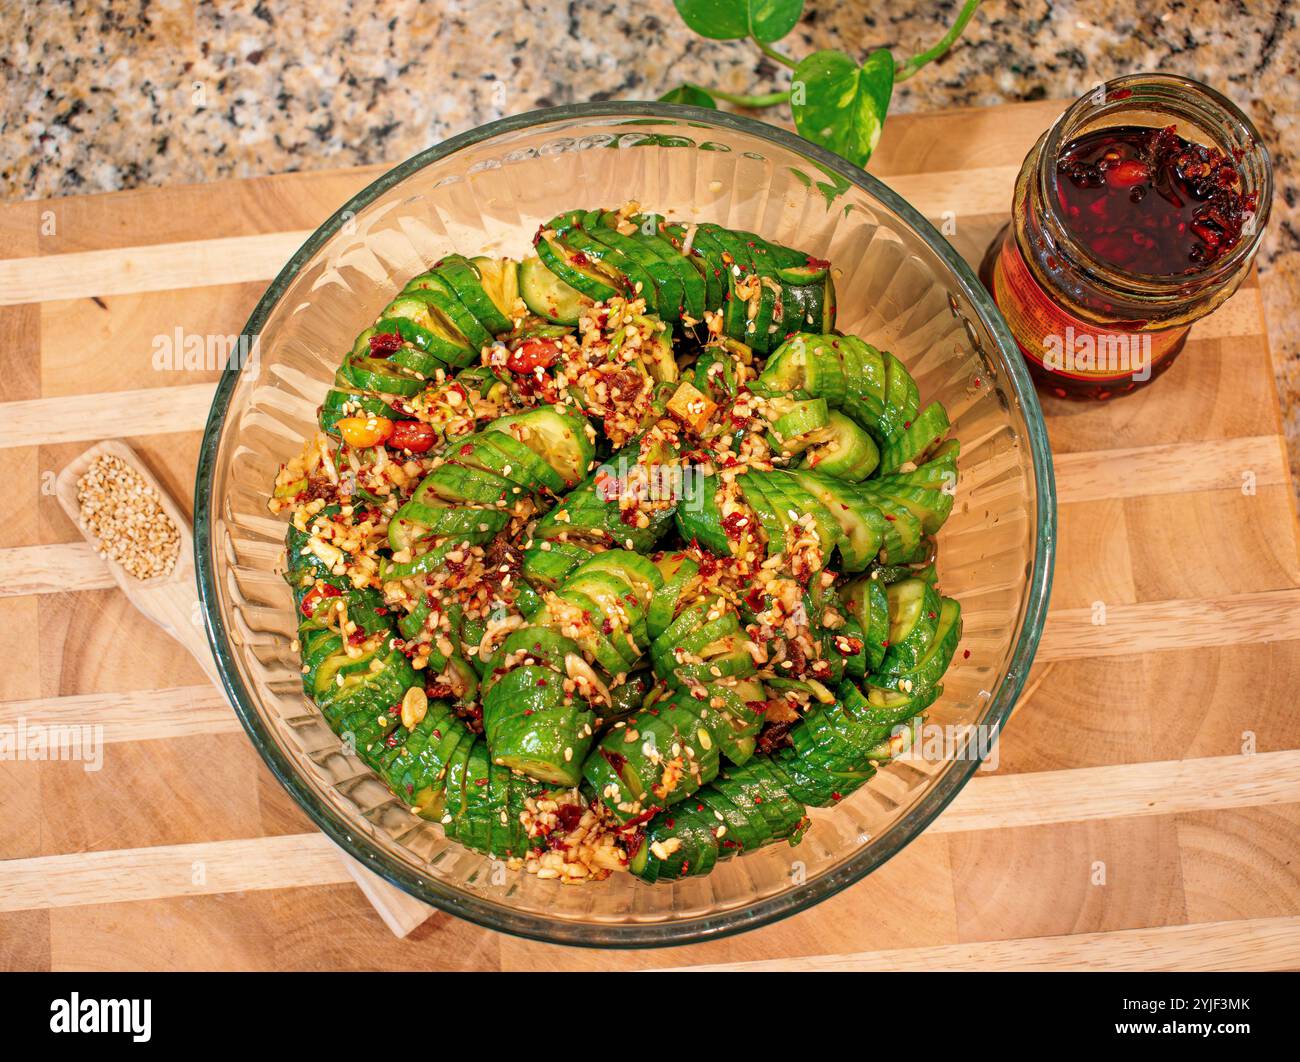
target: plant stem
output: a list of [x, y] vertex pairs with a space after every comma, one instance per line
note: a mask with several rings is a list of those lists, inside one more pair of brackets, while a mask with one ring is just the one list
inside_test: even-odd
[[928, 50], [918, 54], [905, 62], [897, 65], [895, 75], [895, 82], [907, 79], [919, 71], [923, 66], [940, 57], [950, 49], [980, 5], [981, 0], [966, 0], [954, 24], [937, 44]]
[[796, 61], [780, 52], [770, 45], [756, 39], [751, 36], [754, 44], [767, 56], [787, 67], [794, 70], [798, 66]]
[[789, 100], [791, 96], [791, 90], [779, 91], [764, 95], [745, 95], [735, 94], [720, 90], [687, 83], [692, 88], [698, 89], [716, 98], [740, 107], [751, 109], [760, 109], [769, 107]]

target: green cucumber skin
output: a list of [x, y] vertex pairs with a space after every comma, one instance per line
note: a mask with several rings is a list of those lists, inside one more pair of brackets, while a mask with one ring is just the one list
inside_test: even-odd
[[786, 340], [773, 353], [753, 388], [760, 395], [826, 399], [829, 406], [842, 411], [867, 431], [880, 447], [881, 471], [890, 472], [918, 455], [947, 431], [948, 421], [940, 403], [927, 407], [927, 420], [913, 431], [919, 405], [919, 389], [903, 363], [891, 353], [881, 352], [854, 337], [843, 337], [802, 331]]
[[563, 283], [577, 291], [583, 296], [595, 302], [607, 300], [620, 294], [620, 290], [613, 282], [604, 280], [573, 267], [568, 260], [568, 254], [564, 248], [553, 246], [549, 239], [539, 238], [535, 244], [539, 261]]
[[477, 270], [465, 257], [458, 255], [449, 255], [435, 265], [434, 270], [489, 335], [503, 334], [512, 328], [511, 321], [495, 305], [483, 287]]
[[[623, 725], [609, 730], [588, 758], [583, 774], [608, 809], [623, 823], [653, 808], [662, 809], [684, 800], [717, 775], [720, 755], [698, 710], [689, 705], [670, 700], [657, 703], [655, 713], [638, 713], [623, 721]], [[674, 762], [682, 769], [670, 789], [664, 789], [665, 775]]]
[[512, 670], [494, 683], [483, 701], [484, 732], [493, 762], [526, 773], [540, 781], [569, 786], [578, 784], [594, 730], [595, 716], [584, 700], [574, 695], [566, 705], [561, 673], [544, 667], [526, 665]]
[[526, 258], [519, 267], [520, 296], [532, 312], [555, 323], [566, 325], [576, 325], [583, 311], [596, 304], [591, 298], [568, 283], [547, 266], [540, 256]]
[[[357, 738], [358, 753], [415, 811], [446, 822], [448, 834], [474, 850], [516, 856], [529, 846], [518, 816], [525, 800], [550, 785], [608, 784], [618, 776], [594, 746], [635, 724], [658, 741], [691, 745], [703, 769], [686, 775], [665, 801], [683, 814], [652, 819], [636, 872], [649, 881], [707, 874], [716, 863], [781, 839], [796, 843], [806, 826], [805, 805], [828, 806], [866, 782], [896, 720], [912, 719], [936, 697], [961, 635], [960, 606], [933, 590], [932, 537], [951, 512], [957, 451], [941, 404], [920, 409], [919, 390], [900, 360], [852, 337], [830, 335], [835, 301], [829, 271], [799, 253], [748, 233], [701, 225], [690, 255], [682, 255], [687, 229], [647, 214], [652, 229], [619, 234], [607, 212], [585, 211], [557, 218], [559, 238], [604, 248], [603, 262], [640, 284], [650, 308], [668, 320], [726, 306], [735, 279], [722, 269], [724, 252], [746, 271], [776, 282], [759, 288], [756, 316], [732, 318], [730, 332], [774, 365], [794, 329], [814, 343], [799, 386], [778, 392], [826, 406], [861, 432], [812, 473], [781, 470], [742, 477], [740, 500], [755, 509], [775, 550], [782, 545], [789, 512], [811, 513], [828, 559], [837, 547], [863, 567], [891, 562], [900, 578], [919, 578], [939, 617], [932, 632], [872, 652], [886, 578], [872, 580], [866, 626], [853, 617], [843, 631], [864, 641], [862, 652], [834, 661], [841, 684], [837, 704], [811, 710], [796, 729], [796, 746], [754, 758], [753, 739], [761, 725], [727, 683], [717, 684], [711, 703], [682, 692], [651, 698], [658, 715], [641, 711], [651, 662], [660, 668], [677, 648], [692, 654], [744, 635], [734, 612], [710, 621], [681, 602], [694, 573], [683, 566], [665, 577], [613, 556], [629, 545], [640, 562], [670, 524], [713, 553], [730, 552], [714, 491], [697, 512], [669, 511], [644, 535], [610, 518], [610, 507], [593, 489], [588, 446], [553, 455], [551, 437], [526, 444], [505, 428], [456, 441], [399, 514], [404, 545], [432, 537], [436, 548], [407, 565], [387, 566], [391, 579], [427, 572], [459, 540], [483, 542], [504, 527], [495, 506], [523, 493], [562, 496], [578, 527], [541, 517], [537, 538], [553, 548], [527, 550], [524, 575], [530, 615], [544, 613], [542, 594], [555, 590], [603, 616], [614, 596], [634, 595], [619, 623], [598, 641], [597, 671], [637, 669], [605, 716], [625, 722], [621, 731], [596, 732], [596, 709], [578, 697], [563, 705], [538, 692], [563, 683], [564, 659], [579, 646], [544, 626], [514, 632], [539, 661], [493, 673], [506, 645], [481, 662], [486, 735], [477, 739], [445, 701], [431, 701], [425, 718], [408, 732], [393, 707], [421, 677], [391, 645], [380, 648], [381, 669], [373, 675], [344, 670], [345, 687], [321, 687], [317, 702], [330, 725]], [[366, 413], [403, 419], [384, 396], [408, 396], [436, 371], [452, 373], [475, 358], [475, 347], [511, 326], [470, 261], [455, 254], [414, 280], [357, 343], [319, 415], [323, 430], [334, 432], [345, 402]], [[297, 605], [317, 579], [344, 590], [350, 619], [367, 635], [422, 627], [422, 613], [389, 617], [375, 591], [355, 591], [310, 556], [292, 557], [289, 575]], [[308, 688], [341, 646], [339, 636], [307, 620], [299, 625]], [[823, 475], [851, 498], [858, 547], [881, 539], [870, 555], [853, 555], [834, 505], [798, 476]], [[405, 345], [388, 359], [369, 357], [368, 339], [378, 331], [397, 332]], [[657, 786], [664, 770], [639, 753], [631, 759], [642, 794]], [[645, 853], [650, 841], [677, 837], [685, 843], [666, 861]], [[545, 775], [529, 778], [496, 761], [497, 746]], [[706, 394], [714, 388], [702, 358], [694, 378]], [[792, 438], [823, 423], [786, 421]], [[689, 675], [712, 686], [707, 660]], [[482, 624], [458, 631], [472, 642], [483, 633]], [[539, 251], [538, 267], [564, 284]], [[719, 656], [723, 674], [747, 675]], [[725, 379], [717, 399], [735, 398]], [[464, 346], [445, 338], [460, 331]]]

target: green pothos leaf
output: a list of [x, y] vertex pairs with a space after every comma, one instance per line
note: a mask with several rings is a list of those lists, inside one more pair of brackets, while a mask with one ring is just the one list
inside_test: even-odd
[[750, 36], [763, 43], [771, 43], [785, 37], [797, 23], [802, 12], [803, 0], [673, 0], [678, 12], [690, 28], [704, 37], [722, 40], [740, 39]]
[[708, 92], [699, 87], [687, 84], [682, 84], [666, 93], [659, 98], [660, 102], [680, 104], [716, 109], [716, 101]]
[[727, 40], [748, 37], [749, 30], [747, 6], [745, 0], [673, 0], [678, 12], [690, 28], [702, 36], [712, 39]]
[[803, 0], [747, 0], [749, 30], [755, 40], [765, 43], [772, 43], [785, 37], [797, 24], [802, 13]]
[[844, 52], [832, 50], [819, 51], [803, 59], [796, 68], [792, 82], [791, 106], [796, 127], [801, 136], [833, 151], [860, 166], [865, 165], [877, 145], [892, 94], [895, 65], [889, 50], [880, 49], [870, 55], [860, 67]]

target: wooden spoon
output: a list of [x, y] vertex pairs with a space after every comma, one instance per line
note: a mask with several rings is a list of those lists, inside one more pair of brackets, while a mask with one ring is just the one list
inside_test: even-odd
[[[176, 526], [180, 540], [179, 554], [171, 573], [147, 580], [139, 579], [110, 558], [102, 558], [120, 589], [140, 612], [188, 650], [218, 689], [225, 693], [200, 618], [195, 575], [191, 526], [172, 498], [133, 451], [121, 440], [106, 440], [90, 448], [63, 468], [56, 480], [56, 495], [63, 509], [96, 549], [100, 546], [88, 529], [82, 527], [77, 485], [83, 474], [100, 455], [111, 454], [133, 469], [156, 491], [161, 504]], [[392, 932], [403, 938], [434, 913], [434, 909], [387, 882], [340, 849], [339, 854], [345, 868]]]

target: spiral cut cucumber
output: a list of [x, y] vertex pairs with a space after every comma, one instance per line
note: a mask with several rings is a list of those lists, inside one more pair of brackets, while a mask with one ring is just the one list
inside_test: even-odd
[[573, 210], [557, 216], [541, 227], [535, 241], [536, 256], [520, 266], [521, 295], [532, 311], [558, 323], [575, 324], [585, 310], [616, 295], [644, 298], [649, 311], [670, 324], [698, 325], [708, 313], [722, 313], [724, 334], [762, 354], [774, 349], [786, 335], [812, 327], [828, 331], [835, 323], [835, 292], [829, 264], [742, 230], [731, 230], [709, 223], [677, 225], [654, 213], [617, 213], [606, 210]]
[[899, 728], [922, 713], [942, 692], [941, 678], [950, 663], [961, 634], [960, 605], [952, 598], [940, 598], [921, 580], [907, 580], [888, 587], [889, 631], [900, 640], [890, 643], [878, 670], [869, 674], [864, 688], [847, 678], [839, 684], [833, 704], [814, 704], [790, 732], [792, 744], [769, 757], [755, 757], [738, 766], [724, 766], [714, 780], [693, 792], [684, 813], [672, 808], [651, 820], [641, 846], [631, 855], [629, 869], [644, 880], [654, 882], [707, 873], [716, 863], [781, 839], [796, 844], [809, 824], [806, 807], [830, 807], [869, 781], [880, 762], [890, 760], [898, 748]]
[[958, 443], [952, 439], [935, 452], [933, 459], [908, 472], [856, 483], [807, 469], [752, 471], [735, 477], [735, 495], [729, 500], [729, 513], [722, 513], [724, 493], [716, 475], [694, 479], [689, 496], [677, 508], [676, 523], [681, 535], [720, 555], [735, 554], [754, 544], [768, 557], [788, 551], [801, 536], [815, 538], [820, 568], [835, 562], [845, 572], [861, 572], [873, 563], [912, 564], [929, 552], [929, 539], [943, 523], [952, 509]]
[[940, 695], [961, 634], [961, 606], [937, 590], [935, 537], [952, 511], [960, 451], [941, 403], [922, 404], [919, 384], [895, 355], [835, 330], [836, 300], [830, 264], [745, 231], [673, 221], [632, 206], [568, 211], [544, 223], [524, 261], [449, 254], [407, 283], [349, 348], [320, 409], [316, 451], [278, 476], [275, 498], [295, 508], [286, 543], [304, 688], [330, 727], [411, 809], [472, 850], [531, 860], [548, 844], [549, 823], [537, 824], [538, 799], [581, 807], [624, 852], [630, 872], [650, 883], [706, 874], [719, 862], [781, 840], [795, 845], [811, 825], [809, 809], [830, 807], [862, 786], [906, 746], [908, 730]]
[[338, 421], [348, 416], [369, 415], [401, 420], [396, 402], [416, 396], [432, 379], [455, 378], [467, 389], [481, 391], [503, 384], [479, 371], [480, 352], [497, 336], [512, 330], [518, 296], [518, 264], [510, 259], [477, 258], [472, 260], [451, 254], [412, 280], [381, 312], [375, 323], [361, 332], [346, 355], [319, 413], [320, 426], [327, 434], [337, 434]]
[[492, 421], [484, 431], [452, 441], [442, 450], [440, 463], [425, 477], [389, 523], [388, 539], [395, 552], [409, 551], [425, 540], [439, 540], [439, 546], [386, 569], [386, 580], [432, 573], [443, 563], [446, 550], [460, 544], [486, 542], [508, 525], [513, 504], [525, 496], [557, 494], [579, 482], [593, 459], [594, 450], [584, 421], [546, 406]]
[[[546, 782], [574, 787], [581, 780], [584, 763], [602, 718], [627, 710], [617, 693], [649, 644], [645, 612], [662, 579], [656, 567], [637, 552], [615, 549], [592, 553], [543, 596], [541, 607], [530, 616], [527, 625], [509, 633], [494, 654], [492, 671], [483, 700], [484, 729], [495, 763]], [[632, 686], [643, 694], [644, 685]]]
[[666, 695], [648, 699], [641, 710], [608, 730], [584, 764], [583, 776], [618, 821], [627, 822], [680, 802], [716, 776], [723, 757], [738, 765], [753, 756], [767, 696], [762, 684], [751, 678], [757, 668], [744, 646], [745, 638], [738, 609], [721, 599], [710, 600], [699, 592], [699, 563], [685, 553], [659, 555], [654, 562], [660, 577], [645, 616], [653, 668]]

